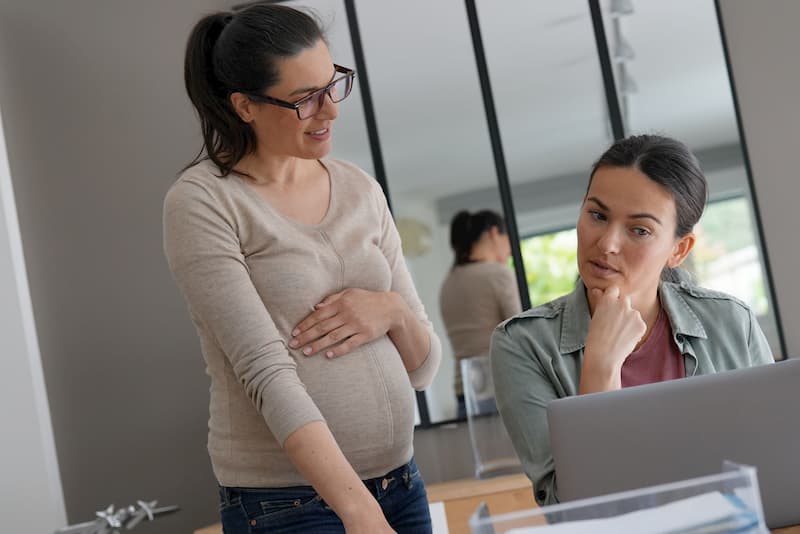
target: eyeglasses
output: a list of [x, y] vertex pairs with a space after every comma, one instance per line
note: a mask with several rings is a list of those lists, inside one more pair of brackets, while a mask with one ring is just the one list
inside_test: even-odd
[[334, 73], [334, 79], [326, 86], [313, 92], [293, 103], [263, 95], [246, 93], [252, 100], [295, 110], [299, 119], [304, 120], [310, 118], [320, 111], [324, 103], [326, 93], [333, 103], [338, 103], [348, 97], [352, 90], [355, 70], [334, 64], [335, 72], [343, 75], [337, 77]]

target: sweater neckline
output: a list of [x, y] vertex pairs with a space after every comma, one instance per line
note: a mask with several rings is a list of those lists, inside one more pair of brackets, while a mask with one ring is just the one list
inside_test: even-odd
[[243, 177], [235, 173], [230, 173], [245, 191], [248, 195], [252, 197], [276, 217], [298, 228], [318, 230], [325, 226], [331, 217], [334, 210], [335, 200], [335, 182], [330, 163], [322, 159], [316, 160], [322, 165], [326, 172], [329, 182], [329, 194], [328, 205], [326, 211], [318, 223], [304, 223], [286, 215], [278, 209], [273, 206], [270, 202], [249, 185]]

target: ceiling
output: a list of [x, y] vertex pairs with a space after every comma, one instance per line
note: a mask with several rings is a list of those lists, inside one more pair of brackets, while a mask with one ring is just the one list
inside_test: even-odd
[[[496, 184], [495, 171], [464, 2], [460, 0], [356, 0], [356, 5], [387, 175], [391, 193], [440, 197]], [[534, 1], [530, 0], [476, 0], [507, 165], [512, 184], [585, 171], [611, 140], [602, 81], [587, 0]], [[696, 150], [737, 142], [737, 129], [713, 0], [633, 0], [634, 13], [620, 18], [622, 34], [635, 51], [635, 58], [626, 64], [639, 89], [628, 98], [630, 131], [656, 131], [680, 138]], [[362, 109], [358, 98], [352, 98], [342, 106], [336, 132], [334, 154], [373, 170]], [[355, 64], [342, 0], [309, 0], [292, 4], [313, 8], [327, 25], [334, 60], [349, 65]], [[613, 39], [608, 2], [602, 2], [608, 36]]]

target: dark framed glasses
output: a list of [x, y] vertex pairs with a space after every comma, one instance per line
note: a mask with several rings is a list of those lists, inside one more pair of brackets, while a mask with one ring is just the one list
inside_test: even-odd
[[299, 119], [304, 120], [314, 116], [322, 108], [326, 94], [333, 103], [338, 103], [348, 97], [352, 90], [355, 70], [334, 64], [335, 71], [334, 78], [328, 85], [315, 91], [293, 103], [263, 95], [246, 93], [252, 100], [295, 110]]

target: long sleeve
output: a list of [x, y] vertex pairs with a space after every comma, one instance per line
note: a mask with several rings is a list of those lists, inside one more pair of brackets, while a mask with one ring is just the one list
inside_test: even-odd
[[535, 498], [540, 505], [557, 502], [554, 463], [550, 447], [546, 410], [547, 404], [559, 396], [534, 355], [526, 352], [514, 339], [503, 323], [494, 331], [491, 341], [491, 361], [497, 406], [515, 449], [522, 462], [524, 471], [533, 484]]
[[294, 431], [309, 422], [324, 419], [298, 377], [295, 363], [252, 282], [232, 217], [226, 212], [223, 204], [201, 185], [186, 181], [178, 181], [168, 193], [164, 206], [164, 247], [170, 269], [189, 306], [194, 321], [210, 334], [229, 360], [236, 377], [280, 444]]
[[431, 384], [438, 370], [441, 360], [441, 344], [426, 313], [417, 293], [403, 256], [399, 234], [388, 207], [385, 197], [376, 183], [373, 190], [381, 220], [381, 240], [380, 247], [389, 264], [392, 275], [392, 290], [400, 294], [419, 321], [424, 325], [429, 335], [430, 347], [424, 362], [416, 369], [408, 373], [412, 387], [417, 390], [423, 390]]

